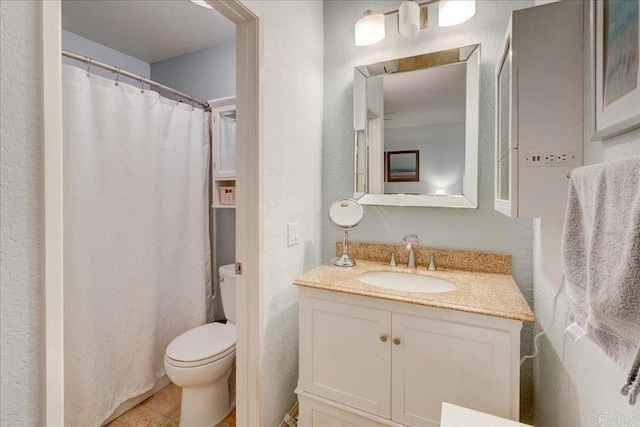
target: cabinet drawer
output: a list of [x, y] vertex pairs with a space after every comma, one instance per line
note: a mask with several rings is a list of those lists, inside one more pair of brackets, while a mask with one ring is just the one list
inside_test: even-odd
[[376, 427], [387, 426], [390, 424], [384, 424], [351, 412], [332, 406], [328, 405], [317, 400], [308, 398], [304, 396], [299, 396], [300, 410], [298, 424], [301, 427]]

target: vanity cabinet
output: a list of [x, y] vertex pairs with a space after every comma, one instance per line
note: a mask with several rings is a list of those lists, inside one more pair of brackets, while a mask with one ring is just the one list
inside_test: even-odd
[[214, 208], [235, 208], [236, 166], [236, 113], [235, 96], [207, 101], [211, 107], [212, 163], [212, 179], [214, 184], [212, 198]]
[[565, 0], [513, 12], [504, 40], [502, 56], [496, 70], [495, 179], [495, 210], [512, 217], [564, 218], [569, 182], [567, 178], [572, 169], [582, 164], [583, 125], [583, 2]]
[[301, 426], [366, 426], [383, 425], [434, 426], [439, 425], [442, 402], [447, 402], [518, 421], [519, 411], [519, 393], [520, 321], [474, 314], [309, 288], [300, 288], [300, 372], [298, 388]]

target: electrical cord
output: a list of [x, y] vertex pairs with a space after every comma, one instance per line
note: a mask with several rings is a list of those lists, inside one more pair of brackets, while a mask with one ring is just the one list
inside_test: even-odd
[[538, 343], [539, 338], [543, 335], [547, 333], [553, 326], [555, 322], [556, 316], [556, 311], [557, 301], [565, 285], [565, 277], [563, 273], [560, 286], [557, 291], [553, 299], [552, 316], [551, 322], [549, 326], [534, 337], [534, 353], [531, 355], [526, 355], [522, 357], [520, 361], [520, 366], [528, 359], [533, 359], [537, 354], [539, 350]]

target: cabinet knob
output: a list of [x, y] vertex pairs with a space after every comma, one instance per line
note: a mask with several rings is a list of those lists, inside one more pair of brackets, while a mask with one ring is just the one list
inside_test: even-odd
[[393, 339], [393, 343], [396, 345], [400, 345], [401, 341], [399, 337], [397, 337]]
[[385, 342], [387, 342], [388, 337], [386, 336], [388, 335], [384, 334], [380, 336], [380, 341]]

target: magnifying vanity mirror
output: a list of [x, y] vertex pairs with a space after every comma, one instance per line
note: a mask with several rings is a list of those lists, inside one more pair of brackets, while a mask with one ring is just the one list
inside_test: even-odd
[[354, 114], [355, 148], [354, 198], [362, 205], [376, 205], [477, 208], [478, 190], [478, 125], [480, 44], [446, 50], [356, 67], [354, 71]]
[[348, 231], [354, 228], [360, 223], [364, 216], [364, 211], [361, 205], [356, 200], [346, 198], [335, 201], [331, 206], [328, 214], [331, 224], [338, 229], [344, 231], [343, 240], [343, 255], [334, 261], [335, 266], [348, 267], [355, 266], [355, 261], [348, 256]]

